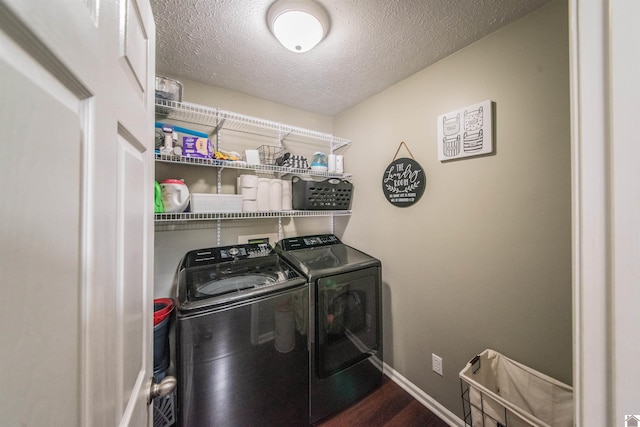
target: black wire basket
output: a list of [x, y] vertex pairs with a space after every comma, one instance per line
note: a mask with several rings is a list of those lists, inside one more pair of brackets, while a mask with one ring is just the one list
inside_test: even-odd
[[261, 145], [258, 149], [260, 161], [262, 165], [276, 165], [276, 159], [280, 158], [285, 152], [285, 148], [277, 146]]

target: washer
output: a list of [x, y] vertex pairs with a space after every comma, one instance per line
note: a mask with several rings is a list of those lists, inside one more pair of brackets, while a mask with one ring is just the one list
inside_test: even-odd
[[309, 362], [307, 333], [308, 325], [308, 287], [306, 279], [280, 259], [268, 244], [248, 244], [202, 249], [188, 252], [181, 261], [176, 274], [177, 306], [176, 326], [177, 426], [243, 426], [259, 424], [265, 426], [307, 426], [309, 409]]
[[308, 279], [309, 287], [310, 389], [310, 422], [314, 423], [357, 401], [379, 386], [382, 381], [382, 367], [381, 264], [379, 260], [343, 243], [333, 234], [325, 234], [283, 239], [276, 244], [275, 251]]

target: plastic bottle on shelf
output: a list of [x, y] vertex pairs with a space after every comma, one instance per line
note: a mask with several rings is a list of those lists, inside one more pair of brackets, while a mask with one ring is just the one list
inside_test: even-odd
[[325, 172], [328, 170], [327, 161], [327, 157], [324, 153], [320, 152], [315, 152], [312, 158], [311, 170], [316, 171]]
[[329, 154], [328, 157], [328, 171], [329, 173], [333, 173], [336, 172], [336, 155], [332, 154]]
[[175, 179], [165, 179], [160, 184], [162, 195], [162, 203], [164, 208], [164, 212], [169, 213], [178, 213], [182, 212], [187, 208], [189, 201], [189, 189], [183, 180]]
[[335, 160], [336, 164], [335, 171], [337, 173], [344, 173], [344, 162], [343, 155], [336, 155], [336, 159]]

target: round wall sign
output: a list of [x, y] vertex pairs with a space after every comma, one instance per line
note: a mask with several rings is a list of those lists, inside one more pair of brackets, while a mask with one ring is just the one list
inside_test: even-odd
[[426, 186], [426, 175], [423, 169], [415, 160], [408, 158], [401, 158], [393, 160], [386, 169], [382, 181], [382, 186], [385, 196], [390, 203], [398, 207], [407, 207], [412, 205], [420, 199]]

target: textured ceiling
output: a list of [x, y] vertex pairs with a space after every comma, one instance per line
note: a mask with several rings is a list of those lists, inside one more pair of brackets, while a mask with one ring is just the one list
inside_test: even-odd
[[327, 37], [311, 51], [302, 54], [290, 52], [280, 45], [270, 32], [266, 23], [267, 9], [276, 0], [151, 0], [157, 31], [157, 73], [180, 77], [239, 92], [326, 116], [332, 117], [541, 6], [550, 0], [318, 0], [330, 15], [331, 27]]

